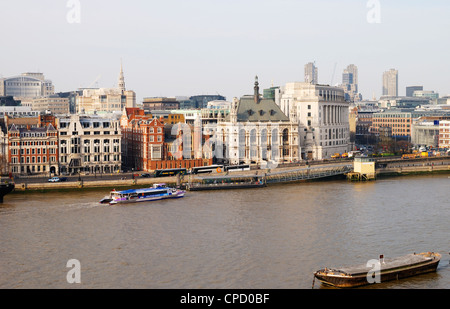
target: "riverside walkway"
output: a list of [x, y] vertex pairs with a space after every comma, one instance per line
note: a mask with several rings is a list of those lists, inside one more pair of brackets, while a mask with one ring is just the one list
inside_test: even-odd
[[[312, 180], [342, 175], [353, 172], [354, 168], [352, 160], [337, 162], [323, 162], [309, 166], [301, 165], [286, 167], [280, 167], [272, 169], [261, 169], [241, 172], [223, 173], [213, 173], [214, 177], [231, 178], [246, 178], [251, 179], [256, 176], [260, 179], [264, 179], [267, 185], [281, 183]], [[121, 188], [152, 185], [155, 183], [167, 183], [173, 185], [185, 185], [188, 183], [198, 183], [209, 177], [204, 177], [197, 175], [186, 175], [179, 179], [174, 176], [170, 177], [156, 178], [145, 178], [137, 177], [134, 179], [119, 179], [85, 178], [81, 181], [70, 180], [66, 182], [50, 183], [46, 182], [39, 182], [33, 183], [19, 180], [15, 182], [15, 191], [41, 191], [66, 189], [105, 188]], [[450, 155], [445, 157], [423, 158], [411, 160], [393, 159], [376, 159], [376, 173], [378, 176], [385, 175], [403, 175], [420, 172], [450, 172]]]

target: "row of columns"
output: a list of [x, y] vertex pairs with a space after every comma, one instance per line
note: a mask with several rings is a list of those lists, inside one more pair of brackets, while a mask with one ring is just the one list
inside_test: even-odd
[[322, 123], [325, 125], [338, 124], [342, 124], [345, 122], [346, 116], [344, 115], [348, 114], [348, 107], [343, 106], [331, 105], [324, 105], [323, 108], [323, 112]]

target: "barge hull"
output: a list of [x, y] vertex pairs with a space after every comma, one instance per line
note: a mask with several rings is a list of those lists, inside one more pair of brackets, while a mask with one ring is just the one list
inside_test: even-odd
[[[391, 269], [381, 270], [380, 275], [380, 283], [407, 278], [410, 277], [427, 273], [436, 272], [440, 259], [440, 255], [437, 254], [432, 260], [413, 265], [406, 265], [402, 267]], [[363, 286], [372, 284], [367, 279], [367, 273], [340, 275], [331, 275], [318, 271], [314, 275], [321, 283], [340, 288], [350, 288]]]

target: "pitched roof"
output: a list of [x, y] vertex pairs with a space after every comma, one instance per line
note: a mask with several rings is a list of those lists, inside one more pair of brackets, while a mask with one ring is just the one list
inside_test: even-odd
[[259, 99], [259, 103], [255, 102], [254, 96], [249, 95], [241, 98], [238, 104], [237, 113], [237, 121], [244, 122], [248, 121], [252, 122], [263, 121], [267, 121], [276, 122], [283, 121], [290, 122], [289, 117], [284, 114], [276, 103], [271, 99]]

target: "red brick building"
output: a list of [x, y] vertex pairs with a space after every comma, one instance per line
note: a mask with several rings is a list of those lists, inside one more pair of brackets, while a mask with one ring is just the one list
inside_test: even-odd
[[36, 127], [17, 127], [14, 123], [9, 127], [8, 134], [9, 147], [8, 156], [9, 169], [12, 174], [36, 174], [59, 173], [58, 162], [59, 155], [58, 148], [58, 133], [51, 123], [46, 126]]
[[197, 166], [212, 165], [212, 159], [191, 159], [194, 157], [189, 155], [184, 157], [175, 155], [173, 149], [178, 147], [177, 151], [182, 152], [183, 143], [177, 143], [179, 136], [171, 136], [171, 128], [172, 124], [165, 124], [162, 119], [152, 118], [150, 114], [145, 114], [144, 110], [136, 108], [126, 108], [121, 118], [122, 136], [123, 164], [125, 169], [132, 170], [153, 171], [157, 169], [182, 168], [191, 168]]

